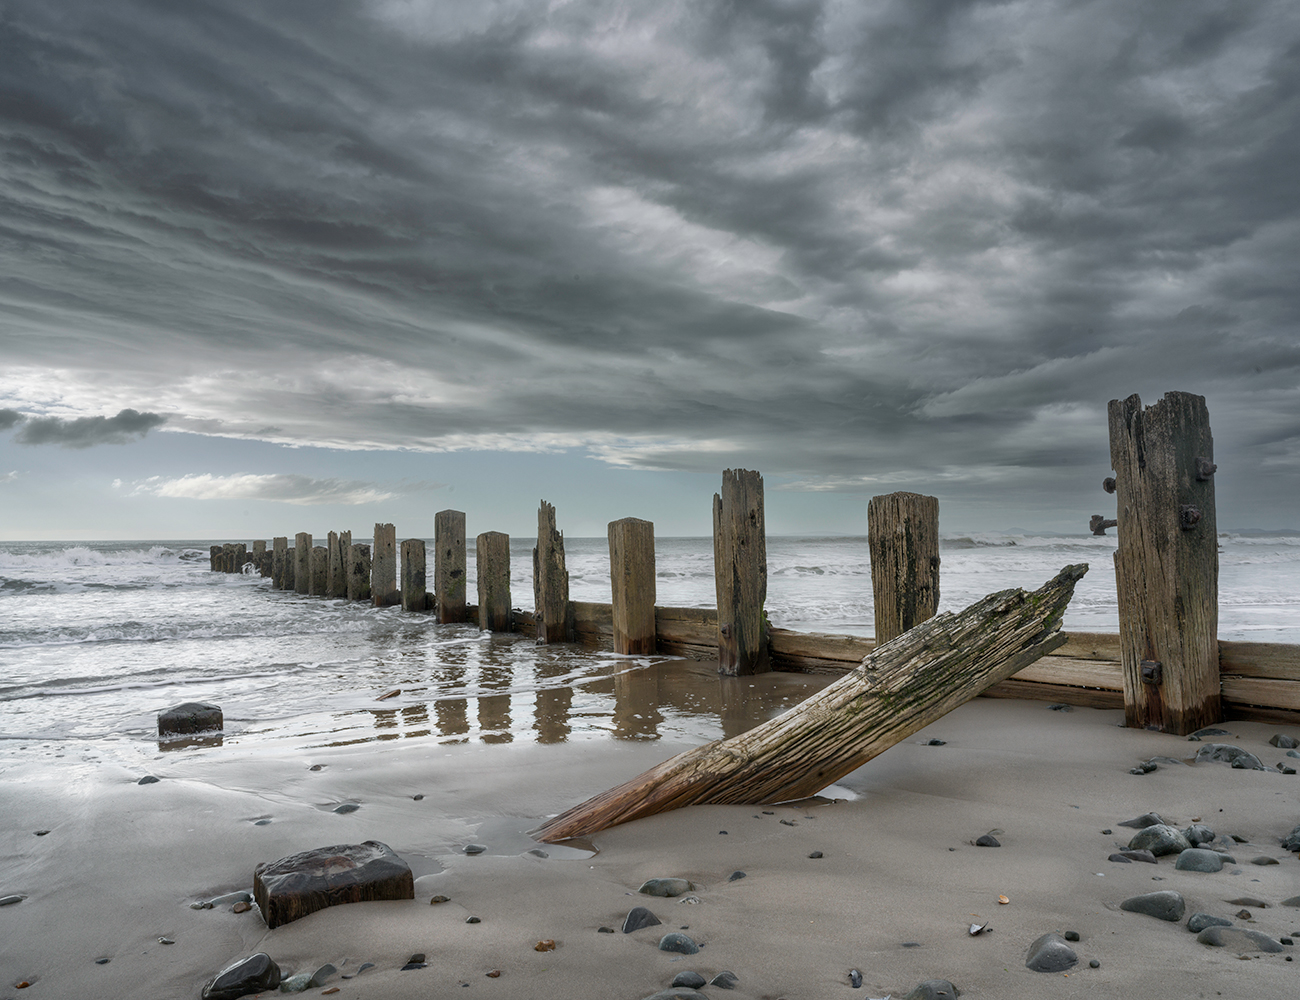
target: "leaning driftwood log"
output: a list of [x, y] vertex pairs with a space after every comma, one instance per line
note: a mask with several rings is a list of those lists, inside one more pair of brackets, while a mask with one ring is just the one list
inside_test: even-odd
[[788, 711], [746, 733], [687, 751], [544, 822], [533, 836], [546, 843], [594, 833], [631, 820], [694, 804], [764, 804], [792, 800], [815, 794], [894, 745], [1066, 642], [1059, 632], [1062, 615], [1087, 565], [1068, 566], [1036, 592], [1013, 589], [989, 595], [961, 612], [940, 614], [874, 650], [852, 672]]

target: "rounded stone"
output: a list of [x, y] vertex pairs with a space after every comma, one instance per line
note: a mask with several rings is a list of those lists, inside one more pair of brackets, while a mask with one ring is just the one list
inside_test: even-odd
[[487, 848], [485, 845], [477, 844], [467, 844], [462, 851], [467, 855], [477, 855], [486, 852]]
[[1089, 962], [1089, 968], [1096, 969], [1100, 968], [1100, 964], [1099, 960], [1095, 959], [1091, 959]]
[[1190, 844], [1179, 831], [1160, 822], [1139, 830], [1132, 838], [1127, 846], [1129, 850], [1147, 850], [1157, 857], [1179, 853], [1190, 848]]
[[1204, 824], [1192, 824], [1181, 832], [1185, 839], [1194, 847], [1213, 842], [1216, 838], [1216, 833]]
[[248, 994], [278, 989], [281, 981], [281, 972], [277, 964], [265, 953], [258, 953], [249, 957], [235, 961], [222, 970], [204, 986], [201, 995], [202, 1000], [235, 1000]]
[[179, 734], [188, 734], [223, 729], [223, 715], [220, 706], [196, 702], [188, 702], [160, 712], [157, 717], [158, 735], [163, 736]]
[[1176, 870], [1212, 873], [1222, 870], [1224, 857], [1215, 851], [1201, 848], [1190, 848], [1179, 854], [1175, 866]]
[[148, 785], [153, 783], [157, 783], [161, 780], [157, 776], [147, 775], [140, 778], [137, 782], [138, 785]]
[[1062, 935], [1067, 942], [1080, 942], [1080, 936], [1077, 931], [1067, 931]]
[[983, 834], [975, 840], [975, 845], [982, 847], [1001, 847], [1000, 843], [992, 834]]
[[1030, 945], [1025, 962], [1026, 967], [1033, 971], [1048, 973], [1058, 973], [1073, 967], [1078, 963], [1078, 956], [1065, 940], [1057, 933], [1049, 933], [1041, 936]]
[[643, 883], [638, 889], [639, 893], [658, 897], [673, 898], [695, 889], [695, 885], [688, 880], [680, 878], [652, 878]]
[[728, 881], [736, 881], [747, 877], [747, 873], [741, 870], [736, 870], [728, 877]]
[[708, 984], [706, 978], [695, 971], [684, 971], [677, 974], [670, 985], [673, 987], [685, 987], [694, 989], [698, 989]]
[[1181, 894], [1173, 890], [1164, 890], [1131, 897], [1120, 904], [1122, 910], [1144, 914], [1171, 922], [1181, 920], [1185, 912], [1186, 904]]
[[630, 933], [646, 927], [661, 925], [661, 921], [648, 909], [642, 906], [638, 906], [630, 910], [625, 919], [622, 929], [623, 933]]
[[921, 982], [902, 998], [902, 1000], [951, 1000], [959, 995], [960, 991], [949, 981], [941, 979], [932, 979]]
[[1201, 912], [1192, 915], [1186, 924], [1187, 930], [1197, 934], [1208, 927], [1217, 926], [1232, 926], [1232, 921], [1225, 918]]
[[662, 937], [658, 946], [659, 950], [689, 955], [699, 953], [699, 945], [688, 936], [679, 932], [670, 932]]
[[334, 813], [342, 815], [349, 814], [358, 810], [361, 807], [355, 803], [342, 803], [333, 809]]
[[1238, 769], [1262, 769], [1263, 765], [1259, 758], [1237, 746], [1230, 744], [1208, 743], [1198, 750], [1195, 758], [1195, 762], [1210, 761], [1227, 763]]
[[1211, 926], [1198, 933], [1197, 942], [1214, 947], [1227, 947], [1239, 953], [1253, 952], [1276, 953], [1284, 950], [1283, 945], [1261, 932], [1233, 927]]
[[739, 982], [739, 978], [732, 972], [728, 970], [722, 970], [710, 980], [708, 984], [723, 989], [730, 990], [735, 989]]

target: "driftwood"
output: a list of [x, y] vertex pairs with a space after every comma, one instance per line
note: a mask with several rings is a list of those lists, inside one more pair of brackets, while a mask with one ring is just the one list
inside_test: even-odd
[[1088, 569], [1082, 565], [1068, 566], [1036, 592], [1011, 589], [989, 595], [959, 613], [939, 614], [869, 653], [853, 671], [794, 708], [744, 734], [686, 751], [544, 823], [533, 835], [546, 843], [592, 834], [624, 822], [694, 804], [764, 804], [792, 800], [815, 794], [877, 755], [1066, 642], [1058, 627], [1075, 585]]

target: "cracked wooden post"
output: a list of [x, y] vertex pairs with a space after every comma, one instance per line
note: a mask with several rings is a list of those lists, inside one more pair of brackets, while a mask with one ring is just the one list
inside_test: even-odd
[[[341, 599], [347, 599], [348, 573], [347, 567], [352, 543], [351, 531], [339, 532], [336, 548], [331, 550], [331, 571], [330, 596]], [[337, 552], [337, 571], [334, 565]]]
[[750, 675], [770, 670], [767, 642], [768, 628], [764, 610], [767, 576], [763, 482], [760, 473], [747, 470], [724, 470], [721, 494], [714, 495], [714, 533], [715, 579], [718, 614], [718, 655], [720, 672], [729, 675]]
[[478, 594], [478, 622], [480, 629], [497, 632], [510, 632], [513, 626], [511, 611], [509, 534], [492, 531], [478, 535], [476, 541], [477, 586]]
[[218, 554], [217, 561], [220, 572], [227, 573], [231, 572], [230, 566], [233, 561], [233, 543], [223, 543]]
[[1217, 609], [1218, 562], [1214, 483], [1213, 441], [1204, 396], [1172, 391], [1155, 404], [1144, 408], [1138, 395], [1109, 402], [1109, 435], [1117, 498], [1117, 547], [1114, 558], [1117, 582], [1126, 725], [1185, 735], [1221, 720]]
[[326, 546], [314, 546], [310, 552], [310, 595], [324, 597], [327, 593], [328, 584], [329, 550]]
[[238, 543], [233, 546], [234, 551], [234, 555], [231, 572], [238, 574], [242, 574], [244, 565], [249, 561], [246, 543]]
[[406, 539], [401, 544], [401, 599], [403, 611], [427, 611], [426, 570], [426, 545], [422, 539]]
[[622, 654], [651, 654], [656, 652], [656, 625], [655, 614], [656, 588], [653, 522], [635, 518], [626, 518], [608, 523], [614, 652]]
[[397, 559], [395, 526], [390, 523], [376, 523], [374, 527], [373, 544], [371, 559], [371, 601], [374, 606], [383, 607], [398, 603], [400, 597], [397, 588]]
[[874, 603], [875, 638], [878, 645], [895, 638], [936, 613], [939, 599], [939, 571], [938, 498], [906, 492], [871, 497], [867, 510], [869, 546]]
[[288, 541], [287, 536], [276, 536], [272, 542], [272, 588], [278, 590], [285, 589], [285, 565], [288, 552]]
[[255, 565], [259, 575], [265, 577], [269, 575], [267, 565], [266, 554], [267, 546], [265, 540], [254, 540], [253, 545], [251, 558]]
[[299, 533], [295, 537], [294, 560], [294, 588], [296, 593], [305, 594], [310, 593], [311, 579], [311, 562], [312, 536], [308, 533]]
[[370, 545], [363, 543], [354, 543], [349, 546], [347, 569], [347, 585], [346, 596], [350, 601], [370, 601], [371, 564]]
[[466, 576], [466, 532], [464, 512], [449, 509], [435, 513], [435, 557], [434, 580], [437, 620], [441, 623], [456, 623], [467, 621]]
[[223, 549], [222, 545], [210, 545], [210, 571], [215, 572], [220, 571], [220, 566]]
[[574, 641], [574, 620], [569, 598], [569, 579], [565, 564], [563, 534], [556, 529], [555, 507], [542, 499], [538, 513], [538, 542], [533, 551], [534, 612], [536, 627], [536, 639], [539, 644]]
[[857, 667], [831, 685], [777, 717], [742, 734], [688, 750], [542, 824], [533, 836], [547, 843], [593, 834], [616, 825], [693, 804], [766, 804], [795, 800], [812, 795], [1067, 641], [1059, 632], [1061, 619], [1086, 565], [1068, 566], [1033, 594], [1016, 588], [989, 595], [959, 613], [939, 614], [867, 655]]

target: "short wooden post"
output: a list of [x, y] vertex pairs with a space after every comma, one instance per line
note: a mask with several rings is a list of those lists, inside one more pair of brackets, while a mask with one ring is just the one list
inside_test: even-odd
[[875, 635], [877, 646], [897, 637], [935, 614], [938, 608], [940, 567], [937, 498], [908, 492], [899, 492], [870, 498], [867, 511], [868, 535], [874, 602]]
[[349, 554], [347, 566], [347, 584], [346, 595], [349, 600], [358, 601], [368, 601], [370, 597], [371, 565], [370, 545], [362, 543], [354, 543], [349, 546]]
[[210, 545], [210, 570], [214, 572], [220, 571], [222, 564], [223, 545]]
[[1117, 498], [1117, 548], [1115, 556], [1126, 725], [1184, 735], [1221, 720], [1217, 611], [1217, 525], [1215, 508], [1213, 442], [1204, 396], [1172, 391], [1145, 410], [1138, 395], [1109, 402], [1109, 435]]
[[345, 589], [346, 582], [343, 576], [343, 566], [340, 547], [340, 535], [334, 531], [329, 531], [327, 537], [327, 579], [325, 595], [329, 597], [335, 597], [336, 580], [340, 581]]
[[400, 598], [397, 589], [397, 560], [395, 526], [390, 523], [376, 523], [374, 529], [371, 569], [371, 599], [374, 606], [381, 607], [397, 603]]
[[266, 558], [267, 552], [267, 545], [265, 540], [255, 540], [253, 543], [252, 554], [251, 558], [255, 565], [259, 575], [264, 577], [269, 575]]
[[310, 595], [326, 597], [328, 584], [329, 550], [326, 546], [316, 546], [311, 549], [310, 558], [311, 562]]
[[233, 546], [234, 553], [232, 573], [242, 574], [244, 565], [249, 561], [246, 543], [238, 543]]
[[312, 536], [308, 533], [300, 533], [295, 535], [294, 562], [294, 590], [300, 594], [309, 594], [311, 589], [311, 564]]
[[347, 598], [347, 567], [351, 544], [351, 531], [337, 533], [337, 539], [331, 542], [330, 553], [330, 572], [328, 588], [328, 595], [332, 598], [343, 599]]
[[574, 623], [569, 597], [569, 579], [566, 567], [562, 532], [557, 531], [554, 506], [543, 500], [540, 504], [538, 514], [538, 543], [533, 550], [534, 611], [536, 627], [536, 639], [539, 644], [574, 641]]
[[279, 536], [272, 539], [272, 589], [286, 589], [285, 582], [285, 575], [288, 552], [288, 541], [287, 536]]
[[653, 654], [656, 650], [656, 625], [655, 616], [656, 584], [653, 522], [630, 517], [608, 523], [608, 537], [610, 560], [614, 652], [621, 654]]
[[497, 632], [511, 632], [513, 624], [511, 612], [509, 534], [492, 531], [478, 535], [476, 541], [477, 584], [478, 598], [478, 621], [480, 629]]
[[220, 563], [222, 572], [228, 573], [233, 572], [232, 566], [234, 559], [234, 547], [232, 543], [224, 543], [221, 547]]
[[402, 607], [404, 611], [427, 611], [426, 582], [426, 547], [423, 539], [408, 539], [401, 542], [400, 585]]
[[770, 667], [767, 645], [767, 626], [764, 609], [767, 575], [763, 481], [760, 473], [747, 470], [724, 470], [722, 493], [714, 495], [714, 531], [715, 579], [718, 609], [718, 652], [720, 673], [731, 675], [748, 675], [768, 671]]
[[288, 547], [286, 538], [286, 550], [284, 559], [282, 589], [286, 591], [296, 591], [296, 547]]
[[435, 572], [434, 576], [437, 619], [440, 623], [463, 622], [467, 620], [466, 580], [466, 532], [464, 511], [444, 510], [435, 514]]

